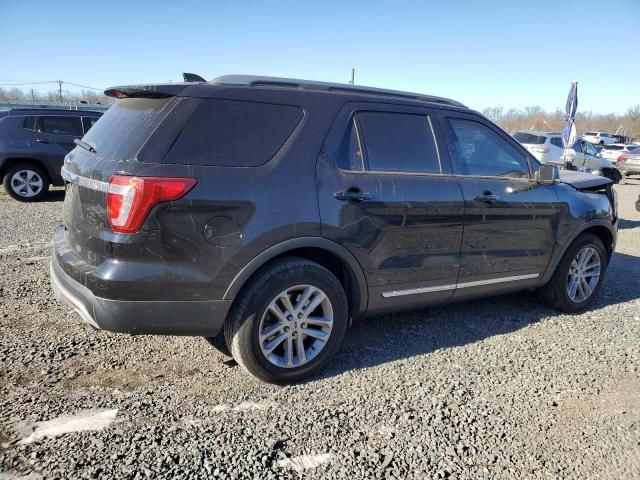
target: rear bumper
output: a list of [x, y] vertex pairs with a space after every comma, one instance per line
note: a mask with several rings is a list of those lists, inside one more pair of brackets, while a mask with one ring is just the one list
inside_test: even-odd
[[59, 300], [71, 306], [80, 316], [84, 322], [95, 328], [121, 333], [140, 334], [214, 336], [221, 330], [232, 301], [228, 300], [184, 301], [146, 301], [114, 300], [96, 296], [87, 288], [69, 276], [60, 266], [56, 255], [54, 255], [50, 267], [50, 279], [53, 290]]

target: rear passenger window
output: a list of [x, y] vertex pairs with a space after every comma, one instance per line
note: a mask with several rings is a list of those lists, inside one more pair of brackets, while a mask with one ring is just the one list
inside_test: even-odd
[[303, 113], [301, 108], [293, 106], [226, 100], [205, 100], [191, 118], [166, 156], [164, 163], [191, 164], [218, 166], [238, 166], [242, 167], [259, 166], [269, 161], [282, 147], [302, 118]]
[[454, 118], [447, 118], [448, 122], [451, 128], [450, 132], [451, 140], [447, 142], [453, 165], [454, 173], [464, 175], [526, 178], [530, 177], [529, 168], [526, 158], [489, 128], [481, 123], [473, 121]]
[[82, 136], [83, 134], [80, 117], [62, 116], [43, 116], [39, 118], [39, 130], [46, 133], [65, 135]]
[[84, 129], [85, 135], [91, 127], [98, 121], [99, 117], [83, 117]]
[[23, 128], [30, 130], [35, 130], [36, 126], [35, 128], [36, 117], [30, 116], [24, 118], [23, 124]]
[[562, 139], [558, 137], [552, 137], [550, 141], [552, 144], [560, 148], [564, 148]]
[[347, 131], [341, 145], [337, 163], [338, 167], [345, 170], [358, 171], [364, 171], [364, 159], [361, 140], [354, 117], [351, 119], [350, 126]]
[[383, 112], [361, 112], [356, 115], [362, 134], [362, 141], [365, 151], [365, 166], [371, 171], [425, 173], [440, 173], [440, 165], [428, 116], [423, 115]]

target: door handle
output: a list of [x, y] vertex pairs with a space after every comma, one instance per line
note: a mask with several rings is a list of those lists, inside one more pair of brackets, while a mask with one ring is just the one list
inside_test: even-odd
[[47, 144], [51, 143], [48, 141], [50, 140], [44, 139], [39, 138], [35, 140], [39, 143]]
[[489, 192], [484, 192], [483, 194], [475, 195], [474, 197], [474, 201], [484, 203], [488, 203], [488, 204], [499, 201], [500, 197]]
[[338, 192], [334, 193], [334, 198], [341, 201], [353, 201], [357, 202], [371, 199], [371, 194], [355, 189], [350, 189], [346, 191]]

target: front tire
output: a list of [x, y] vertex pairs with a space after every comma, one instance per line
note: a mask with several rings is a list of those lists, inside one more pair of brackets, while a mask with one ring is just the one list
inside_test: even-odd
[[18, 164], [9, 168], [6, 172], [3, 181], [3, 185], [6, 192], [14, 199], [23, 202], [32, 202], [41, 200], [47, 194], [49, 187], [49, 181], [46, 172], [41, 168], [32, 164]]
[[602, 285], [609, 259], [608, 254], [601, 240], [593, 234], [582, 234], [569, 247], [562, 258], [549, 282], [540, 291], [543, 303], [547, 306], [566, 313], [578, 313], [584, 311], [593, 301], [597, 295]]
[[284, 258], [273, 263], [260, 271], [243, 290], [225, 325], [225, 336], [233, 357], [241, 367], [259, 379], [271, 383], [284, 384], [297, 382], [317, 372], [327, 364], [339, 348], [345, 333], [348, 321], [348, 306], [344, 291], [340, 283], [330, 271], [315, 262], [297, 258]]

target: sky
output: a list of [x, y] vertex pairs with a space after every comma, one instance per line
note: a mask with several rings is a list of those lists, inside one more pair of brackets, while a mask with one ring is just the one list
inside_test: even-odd
[[[209, 80], [224, 74], [255, 74], [347, 83], [351, 68], [356, 69], [356, 84], [450, 97], [478, 110], [501, 105], [505, 109], [539, 105], [548, 110], [563, 109], [571, 81], [579, 81], [579, 111], [624, 113], [630, 105], [640, 104], [640, 0], [580, 1], [515, 0], [363, 1], [320, 2], [312, 0], [284, 1], [152, 1], [0, 0], [0, 88], [12, 88], [1, 84], [58, 80], [100, 88], [118, 85], [180, 81], [182, 72], [194, 72]], [[23, 89], [53, 90], [56, 85], [23, 85]]]

